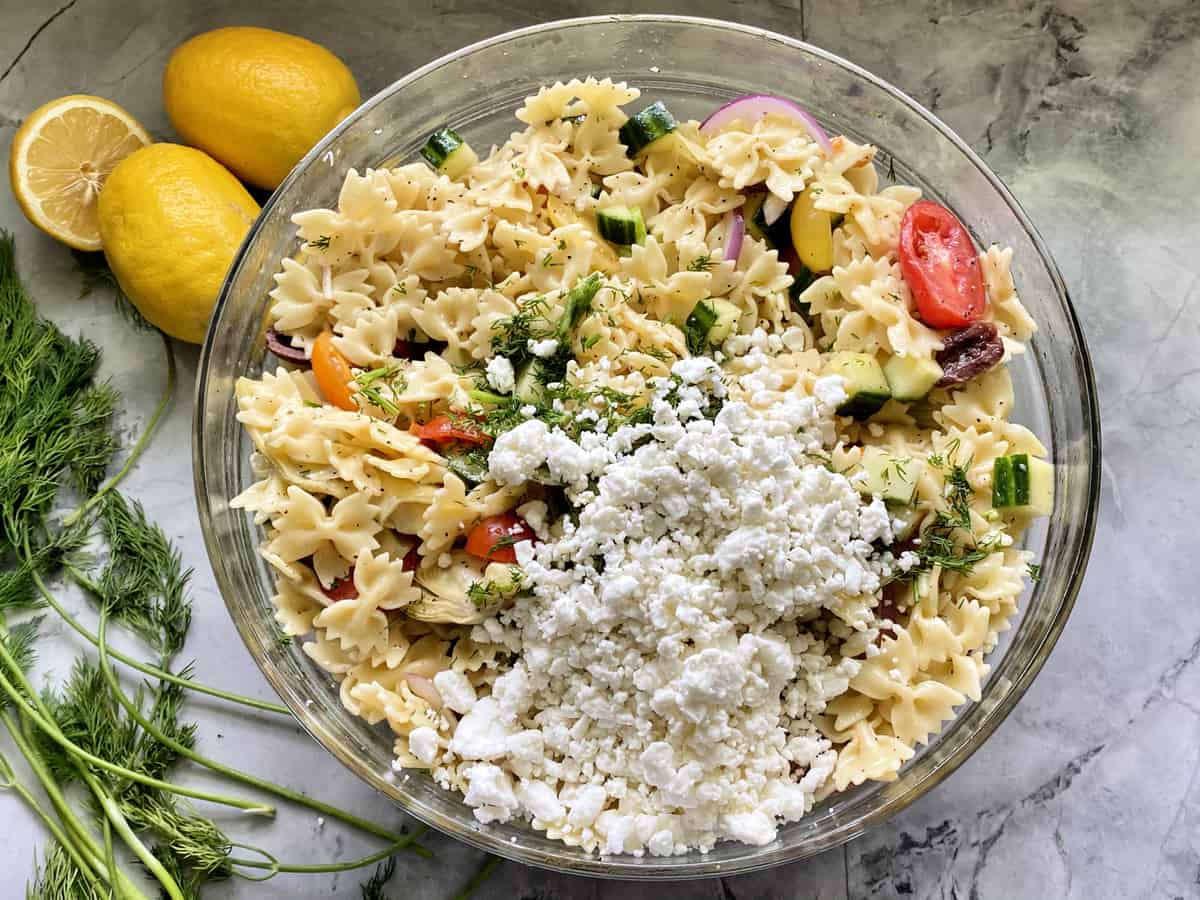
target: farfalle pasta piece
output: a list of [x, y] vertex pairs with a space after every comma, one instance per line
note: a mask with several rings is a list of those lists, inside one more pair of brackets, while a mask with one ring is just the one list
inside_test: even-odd
[[803, 125], [794, 119], [771, 115], [759, 119], [747, 130], [744, 123], [736, 123], [708, 139], [705, 147], [714, 169], [720, 174], [720, 186], [740, 191], [753, 185], [762, 184], [782, 201], [789, 202], [804, 189], [807, 182], [813, 175], [813, 167], [820, 159], [820, 149], [809, 137]]
[[980, 267], [989, 301], [988, 309], [985, 318], [995, 324], [1003, 337], [1019, 342], [1027, 342], [1037, 330], [1036, 322], [1023, 306], [1017, 294], [1011, 272], [1012, 249], [992, 245], [979, 255]]
[[289, 334], [313, 337], [326, 328], [330, 320], [351, 321], [362, 311], [373, 307], [372, 290], [368, 282], [369, 271], [364, 267], [334, 273], [331, 267], [319, 265], [316, 261], [298, 262], [292, 259], [283, 259], [282, 271], [275, 276], [276, 287], [269, 293], [273, 301], [270, 314], [274, 325], [278, 330]]

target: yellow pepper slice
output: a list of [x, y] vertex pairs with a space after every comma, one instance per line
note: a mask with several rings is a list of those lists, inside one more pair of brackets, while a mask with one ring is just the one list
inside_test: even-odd
[[801, 262], [812, 272], [821, 273], [830, 271], [833, 267], [832, 214], [814, 207], [811, 191], [806, 190], [794, 199], [790, 220], [790, 230], [794, 248]]

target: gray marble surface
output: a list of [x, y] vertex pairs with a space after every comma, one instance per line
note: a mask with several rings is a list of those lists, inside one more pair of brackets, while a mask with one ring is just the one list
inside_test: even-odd
[[[151, 0], [1, 0], [0, 5], [0, 144], [5, 151], [20, 120], [42, 101], [70, 92], [100, 93], [124, 104], [158, 136], [171, 134], [159, 100], [161, 70], [171, 47], [194, 32], [225, 24], [259, 24], [298, 32], [325, 43], [349, 62], [366, 94], [441, 53], [511, 27], [590, 12], [669, 11], [734, 19], [798, 35], [873, 70], [925, 102], [971, 143], [1004, 178], [1041, 228], [1066, 276], [1089, 339], [1100, 385], [1106, 449], [1101, 521], [1091, 566], [1074, 615], [1042, 675], [994, 737], [950, 779], [886, 826], [813, 860], [755, 875], [671, 886], [589, 882], [504, 863], [477, 896], [481, 898], [821, 898], [1200, 898], [1200, 618], [1197, 614], [1197, 430], [1200, 425], [1200, 211], [1196, 146], [1200, 141], [1200, 4], [1194, 0], [926, 2], [755, 0], [590, 4], [505, 0], [484, 6], [459, 0], [420, 4], [295, 0], [155, 2]], [[196, 522], [190, 466], [191, 387], [197, 352], [184, 348], [180, 391], [149, 456], [128, 482], [194, 565], [195, 626], [188, 649], [203, 680], [265, 697], [270, 692], [235, 634], [213, 584]], [[102, 295], [80, 300], [69, 253], [28, 226], [6, 190], [0, 190], [0, 226], [16, 231], [22, 270], [44, 312], [69, 328], [91, 333], [106, 349], [105, 372], [127, 398], [119, 427], [133, 433], [151, 410], [164, 370], [158, 338], [131, 332]], [[340, 768], [296, 727], [271, 720], [252, 724], [212, 704], [194, 702], [203, 747], [212, 754], [397, 825], [403, 816]], [[234, 833], [294, 861], [353, 858], [372, 845], [311, 815], [285, 810], [274, 824], [228, 821]], [[481, 861], [481, 854], [435, 835], [436, 862], [403, 858], [393, 897], [438, 898], [453, 895]], [[0, 798], [6, 835], [0, 847], [0, 898], [18, 898], [42, 834], [15, 800]], [[206, 897], [357, 897], [358, 873], [214, 886]], [[45, 666], [61, 671], [73, 645], [61, 631]]]

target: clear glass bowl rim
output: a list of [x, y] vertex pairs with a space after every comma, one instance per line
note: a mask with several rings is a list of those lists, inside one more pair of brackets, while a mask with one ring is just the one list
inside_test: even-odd
[[981, 174], [1007, 206], [1036, 249], [1062, 304], [1078, 359], [1077, 366], [1084, 388], [1083, 415], [1089, 447], [1086, 519], [1078, 524], [1073, 566], [1051, 620], [1029, 660], [985, 714], [967, 740], [951, 754], [922, 767], [920, 759], [900, 776], [908, 788], [806, 844], [765, 848], [747, 847], [744, 858], [728, 861], [668, 857], [655, 861], [655, 865], [621, 863], [621, 857], [596, 857], [589, 861], [556, 859], [553, 852], [534, 850], [456, 820], [413, 807], [401, 786], [383, 787], [378, 772], [365, 766], [349, 748], [328, 734], [320, 721], [283, 685], [283, 675], [258, 649], [247, 626], [229, 600], [235, 590], [222, 566], [213, 566], [219, 588], [242, 639], [269, 683], [312, 737], [354, 773], [418, 819], [480, 849], [508, 859], [558, 871], [599, 877], [644, 880], [684, 879], [731, 875], [796, 861], [843, 844], [891, 818], [947, 778], [986, 741], [1025, 693], [1045, 662], [1066, 623], [1081, 586], [1093, 540], [1099, 501], [1101, 435], [1095, 378], [1084, 334], [1059, 270], [1039, 232], [1008, 189], [975, 152], [935, 115], [894, 86], [851, 62], [804, 41], [753, 26], [710, 18], [651, 14], [613, 14], [557, 20], [510, 31], [470, 44], [417, 68], [369, 98], [306, 155], [264, 205], [227, 272], [201, 354], [195, 396], [193, 431], [193, 471], [197, 504], [209, 559], [216, 560], [218, 542], [210, 496], [204, 428], [205, 399], [210, 386], [210, 362], [223, 308], [230, 302], [234, 279], [269, 214], [300, 173], [320, 159], [347, 128], [374, 107], [431, 71], [453, 64], [472, 53], [526, 37], [583, 26], [624, 23], [693, 25], [739, 32], [799, 49], [868, 82], [911, 110], [952, 144]]

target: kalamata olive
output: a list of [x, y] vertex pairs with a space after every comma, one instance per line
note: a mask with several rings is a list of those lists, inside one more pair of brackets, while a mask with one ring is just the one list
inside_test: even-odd
[[265, 342], [267, 347], [274, 355], [283, 360], [306, 368], [311, 365], [310, 361], [303, 350], [292, 345], [290, 336], [278, 332], [273, 328], [268, 328], [265, 337]]
[[976, 322], [943, 338], [943, 349], [936, 354], [936, 359], [943, 370], [943, 375], [937, 383], [938, 388], [964, 383], [994, 367], [1004, 357], [1004, 345], [994, 324], [987, 322]]

